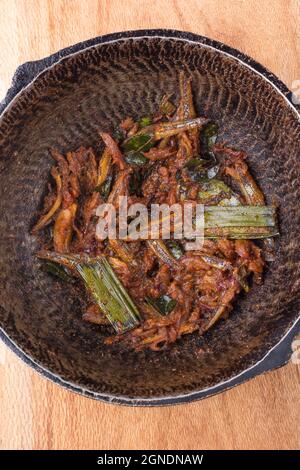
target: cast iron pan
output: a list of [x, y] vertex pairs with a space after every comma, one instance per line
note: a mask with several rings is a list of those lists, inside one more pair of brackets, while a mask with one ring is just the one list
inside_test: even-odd
[[[8, 346], [37, 371], [64, 387], [90, 397], [111, 402], [133, 405], [161, 405], [192, 401], [223, 391], [261, 373], [280, 366], [288, 361], [294, 336], [299, 332], [300, 286], [300, 201], [299, 106], [293, 105], [290, 92], [279, 80], [257, 63], [237, 51], [203, 37], [170, 30], [145, 30], [103, 36], [65, 49], [43, 60], [27, 63], [18, 68], [6, 97], [1, 105], [0, 134], [0, 285], [1, 289], [0, 312], [1, 337]], [[47, 149], [54, 146], [63, 152], [84, 145], [99, 148], [98, 129], [110, 131], [123, 117], [151, 114], [156, 108], [163, 93], [178, 91], [178, 72], [181, 68], [192, 75], [195, 101], [198, 111], [217, 121], [220, 127], [220, 136], [234, 146], [247, 151], [252, 171], [267, 197], [268, 203], [279, 203], [281, 235], [276, 241], [276, 261], [268, 266], [263, 285], [254, 288], [249, 295], [240, 298], [228, 320], [222, 321], [203, 338], [196, 334], [186, 336], [166, 351], [137, 353], [103, 345], [103, 337], [108, 333], [98, 327], [81, 321], [81, 303], [72, 289], [56, 281], [40, 269], [40, 262], [34, 257], [39, 241], [28, 233], [41, 203], [52, 162]]]

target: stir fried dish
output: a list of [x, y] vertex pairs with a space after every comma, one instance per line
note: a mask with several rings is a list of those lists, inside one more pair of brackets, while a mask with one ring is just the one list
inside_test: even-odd
[[[163, 96], [155, 114], [134, 119], [128, 116], [110, 133], [99, 130], [99, 141], [104, 146], [100, 154], [91, 148], [82, 147], [64, 154], [55, 149], [49, 150], [53, 161], [42, 209], [38, 215], [31, 233], [39, 236], [40, 250], [37, 254], [47, 271], [65, 283], [65, 289], [71, 288], [69, 281], [79, 287], [83, 300], [82, 320], [106, 329], [106, 344], [120, 343], [137, 351], [148, 349], [159, 351], [189, 333], [203, 334], [221, 319], [226, 319], [239, 293], [261, 283], [265, 263], [272, 250], [273, 237], [278, 234], [275, 206], [266, 205], [264, 196], [250, 172], [246, 153], [219, 139], [217, 123], [197, 114], [193, 102], [191, 78], [181, 72], [179, 76], [179, 101], [168, 95]], [[101, 239], [96, 232], [100, 217], [108, 224], [107, 215], [98, 215], [97, 208], [106, 202], [115, 206], [117, 226], [119, 224], [119, 196], [127, 196], [128, 207], [139, 202], [150, 210], [151, 204], [202, 204], [204, 208], [204, 241], [200, 249], [187, 249], [188, 239], [175, 239], [173, 226], [169, 239], [162, 236], [155, 239], [110, 238]]]

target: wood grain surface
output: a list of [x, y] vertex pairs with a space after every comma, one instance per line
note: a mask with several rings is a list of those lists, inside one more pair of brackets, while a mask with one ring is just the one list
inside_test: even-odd
[[[286, 449], [300, 449], [300, 406], [299, 367], [293, 364], [255, 379], [221, 395], [188, 405], [154, 409], [146, 408], [141, 409], [122, 407], [99, 403], [68, 392], [40, 377], [26, 366], [1, 343], [0, 350], [0, 448], [19, 449]], [[294, 0], [117, 0], [0, 0], [0, 98], [4, 96], [16, 67], [25, 61], [41, 58], [61, 48], [92, 37], [115, 31], [148, 28], [172, 28], [194, 32], [222, 41], [247, 53], [273, 71], [291, 88], [294, 80], [300, 79], [300, 0]]]

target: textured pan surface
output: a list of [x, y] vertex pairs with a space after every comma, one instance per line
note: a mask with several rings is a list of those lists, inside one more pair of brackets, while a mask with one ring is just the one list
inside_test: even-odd
[[[175, 38], [142, 37], [100, 44], [68, 57], [44, 72], [14, 100], [0, 120], [0, 325], [9, 337], [33, 360], [65, 381], [75, 384], [79, 391], [115, 397], [148, 398], [172, 397], [202, 390], [228, 380], [259, 361], [285, 334], [297, 318], [300, 307], [299, 287], [300, 283], [300, 215], [299, 211], [300, 187], [299, 183], [300, 163], [299, 145], [300, 125], [295, 111], [270, 83], [237, 60], [209, 47]], [[162, 95], [178, 91], [178, 71], [182, 68], [193, 77], [194, 98], [198, 112], [216, 120], [220, 127], [220, 137], [234, 146], [247, 151], [251, 169], [270, 203], [280, 202], [281, 237], [276, 241], [276, 260], [267, 270], [263, 285], [253, 289], [247, 297], [240, 297], [233, 312], [227, 321], [222, 321], [202, 339], [197, 335], [188, 335], [169, 349], [160, 353], [123, 351], [119, 346], [109, 347], [102, 344], [107, 331], [81, 321], [82, 304], [70, 287], [57, 282], [41, 271], [34, 254], [38, 247], [38, 240], [28, 234], [40, 205], [52, 162], [47, 149], [55, 147], [64, 152], [89, 144], [99, 151], [98, 130], [111, 131], [115, 124], [128, 115], [135, 117], [150, 114], [155, 110]]]

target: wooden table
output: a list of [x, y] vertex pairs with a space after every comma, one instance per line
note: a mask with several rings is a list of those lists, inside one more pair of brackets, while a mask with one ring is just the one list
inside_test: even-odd
[[[152, 409], [135, 409], [99, 403], [68, 392], [40, 377], [26, 366], [1, 344], [0, 351], [0, 392], [1, 402], [0, 425], [0, 447], [19, 449], [253, 449], [300, 448], [299, 432], [300, 408], [299, 366], [291, 364], [281, 369], [257, 378], [235, 389], [201, 402], [173, 407]], [[300, 79], [300, 0], [280, 0], [119, 0], [0, 0], [0, 96], [4, 96], [16, 66], [25, 61], [41, 58], [61, 48], [88, 38], [116, 31], [146, 28], [171, 28], [195, 32], [224, 42], [243, 51], [259, 61], [275, 73], [291, 88], [294, 80]]]

